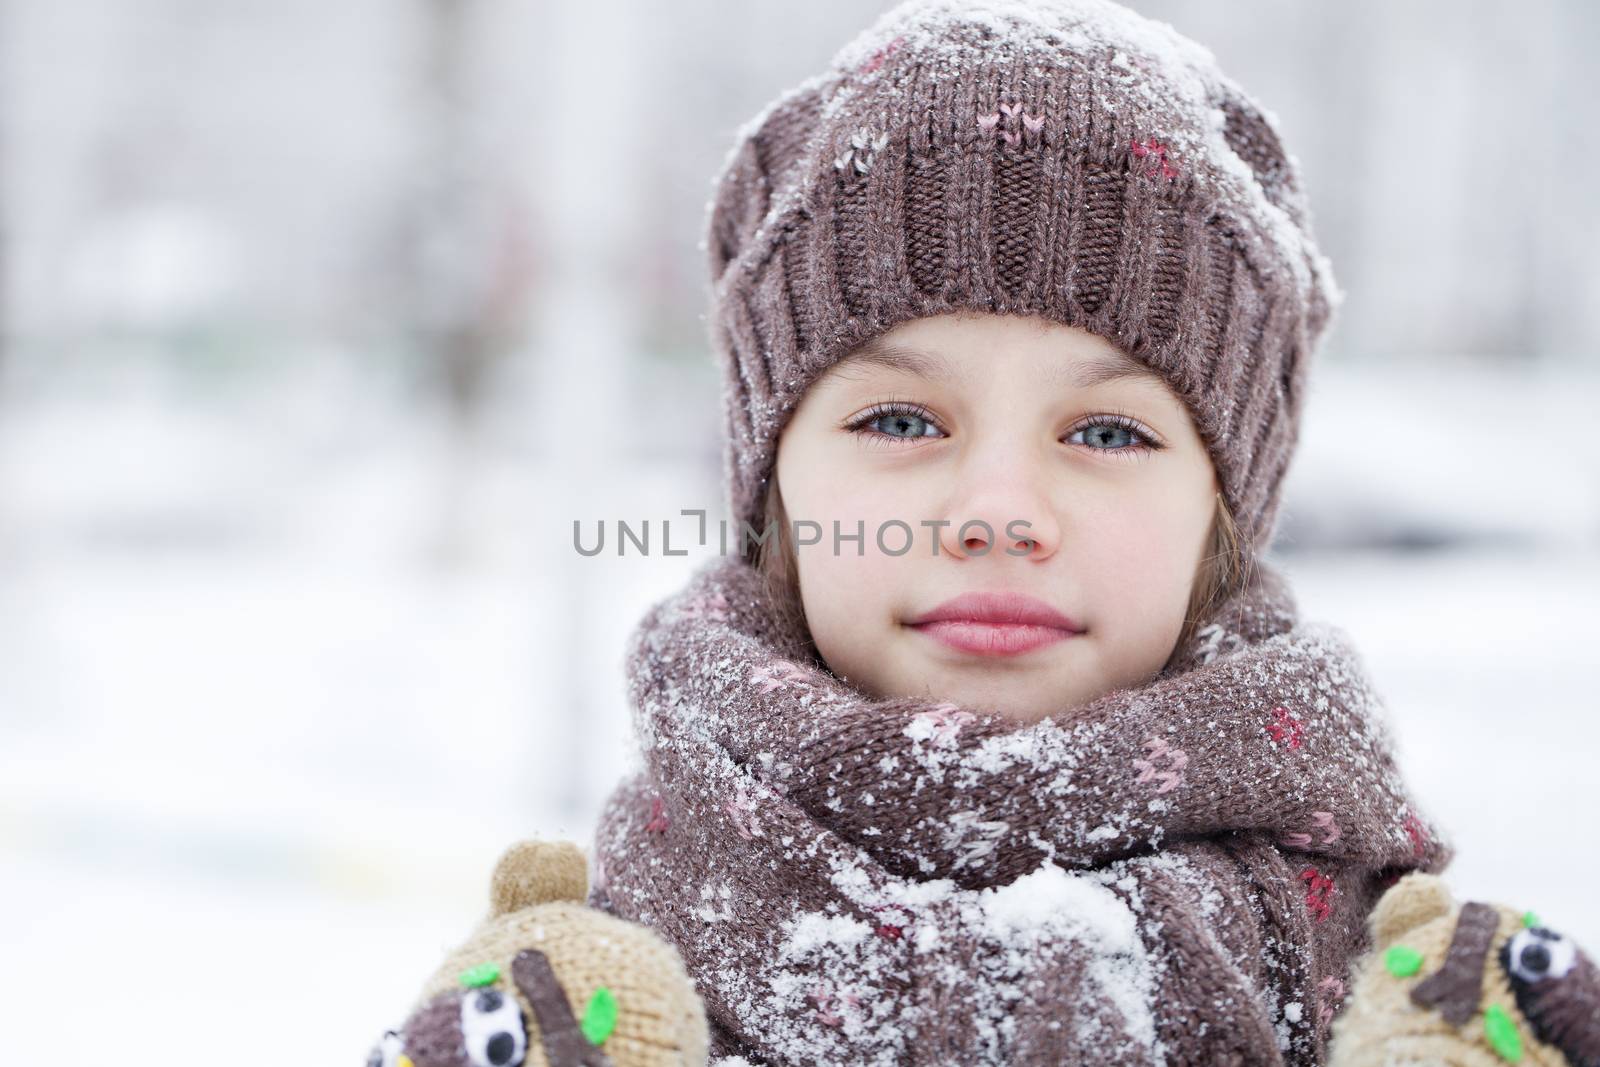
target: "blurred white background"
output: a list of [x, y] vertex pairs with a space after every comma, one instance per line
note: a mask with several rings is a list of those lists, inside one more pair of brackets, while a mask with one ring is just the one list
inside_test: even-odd
[[[701, 230], [711, 180], [742, 121], [826, 63], [886, 2], [307, 0], [0, 0], [0, 1005], [0, 1059], [10, 1063], [229, 1061], [355, 1063], [480, 916], [494, 859], [517, 837], [588, 838], [604, 796], [633, 759], [620, 658], [631, 625], [704, 557], [578, 557], [571, 522], [659, 519], [693, 507], [720, 517], [719, 384], [705, 340]], [[1352, 632], [1384, 692], [1415, 790], [1457, 843], [1456, 891], [1528, 906], [1600, 952], [1593, 786], [1600, 720], [1592, 669], [1600, 596], [1600, 277], [1596, 115], [1586, 61], [1600, 41], [1600, 8], [1582, 1], [1281, 4], [1263, 0], [1133, 2], [1202, 42], [1276, 117], [1307, 178], [1318, 231], [1349, 296], [1313, 380], [1277, 558], [1296, 581], [1304, 610]], [[76, 985], [92, 981], [93, 1026]]]

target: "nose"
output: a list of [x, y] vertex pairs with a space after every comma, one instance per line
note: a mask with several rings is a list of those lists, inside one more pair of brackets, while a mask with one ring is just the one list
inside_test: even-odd
[[1040, 560], [1051, 557], [1059, 546], [1061, 530], [1051, 497], [1045, 458], [1033, 453], [1025, 443], [994, 443], [968, 456], [962, 464], [942, 515], [935, 516], [945, 523], [939, 527], [939, 551], [959, 558], [986, 555], [1010, 555]]

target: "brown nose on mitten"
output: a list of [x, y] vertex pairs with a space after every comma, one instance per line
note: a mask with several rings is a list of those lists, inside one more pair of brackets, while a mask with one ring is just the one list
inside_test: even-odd
[[1547, 1067], [1600, 1067], [1600, 975], [1591, 959], [1569, 939], [1539, 923], [1533, 914], [1501, 905], [1469, 901], [1457, 907], [1441, 878], [1420, 872], [1404, 876], [1380, 900], [1368, 920], [1375, 949], [1362, 961], [1347, 1008], [1334, 1022], [1328, 1067], [1377, 1067], [1381, 1065], [1428, 1064], [1443, 1067], [1502, 1067], [1505, 1063]]
[[709, 1038], [703, 1005], [675, 949], [650, 929], [584, 906], [587, 893], [586, 860], [573, 843], [527, 841], [515, 845], [502, 856], [491, 880], [490, 913], [467, 943], [452, 953], [425, 987], [404, 1026], [386, 1033], [369, 1057], [367, 1067], [704, 1067]]

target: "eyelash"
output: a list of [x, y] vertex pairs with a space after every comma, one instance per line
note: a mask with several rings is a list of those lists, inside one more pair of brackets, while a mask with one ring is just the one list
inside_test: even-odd
[[[1090, 426], [1109, 425], [1126, 430], [1144, 443], [1115, 449], [1093, 448], [1089, 450], [1124, 460], [1136, 460], [1167, 447], [1128, 413], [1117, 409], [1110, 409], [1081, 421], [1066, 433], [1070, 436]], [[869, 443], [883, 447], [896, 447], [892, 442], [913, 440], [868, 429], [873, 422], [890, 415], [907, 415], [920, 418], [933, 425], [938, 426], [930, 411], [919, 403], [889, 400], [873, 406], [845, 425], [847, 431], [860, 435]]]

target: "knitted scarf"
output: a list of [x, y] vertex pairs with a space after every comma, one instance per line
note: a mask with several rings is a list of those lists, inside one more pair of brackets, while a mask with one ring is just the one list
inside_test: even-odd
[[1264, 562], [1156, 678], [1029, 724], [944, 701], [870, 697], [826, 669], [774, 602], [759, 573], [736, 557], [713, 557], [680, 591], [651, 607], [632, 635], [625, 664], [641, 761], [609, 796], [597, 829], [590, 903], [653, 928], [678, 948], [708, 1007], [715, 1055], [768, 1064], [1319, 1063], [1352, 957], [1366, 947], [1365, 917], [1378, 895], [1408, 869], [1442, 870], [1453, 851], [1413, 804], [1398, 773], [1380, 701], [1342, 630], [1301, 621], [1284, 577]]

